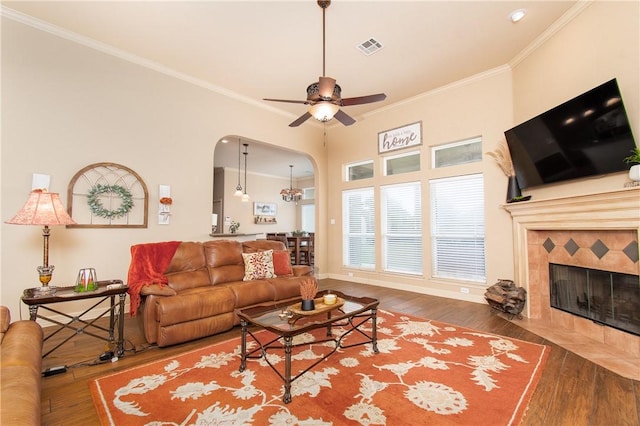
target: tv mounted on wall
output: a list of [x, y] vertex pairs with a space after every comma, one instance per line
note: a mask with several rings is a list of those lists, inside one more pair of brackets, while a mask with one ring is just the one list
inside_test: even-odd
[[613, 79], [525, 122], [506, 131], [505, 135], [520, 188], [527, 188], [570, 180], [601, 175], [628, 170], [629, 166], [623, 161], [636, 146], [616, 79]]

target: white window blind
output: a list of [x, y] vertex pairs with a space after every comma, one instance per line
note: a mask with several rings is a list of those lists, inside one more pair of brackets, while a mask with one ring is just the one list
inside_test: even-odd
[[430, 181], [431, 204], [431, 227], [433, 276], [438, 277], [482, 282], [486, 281], [485, 260], [484, 194], [482, 174], [439, 179]]
[[315, 204], [302, 204], [301, 207], [301, 229], [307, 232], [315, 232]]
[[351, 267], [372, 269], [375, 268], [375, 222], [374, 193], [373, 188], [364, 188], [360, 189], [343, 191], [343, 262], [344, 266]]
[[381, 187], [382, 240], [383, 248], [384, 270], [390, 272], [413, 274], [419, 275], [423, 273], [421, 191], [421, 186], [419, 182], [415, 182]]

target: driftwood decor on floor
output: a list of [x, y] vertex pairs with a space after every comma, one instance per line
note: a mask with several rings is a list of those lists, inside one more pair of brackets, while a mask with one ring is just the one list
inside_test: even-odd
[[509, 319], [515, 317], [522, 319], [521, 313], [524, 307], [526, 300], [526, 290], [522, 287], [517, 287], [513, 281], [501, 279], [495, 284], [488, 288], [484, 296], [487, 301], [493, 310], [503, 312], [509, 315]]

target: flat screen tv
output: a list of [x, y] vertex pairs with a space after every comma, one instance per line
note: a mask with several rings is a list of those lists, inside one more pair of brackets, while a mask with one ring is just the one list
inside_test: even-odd
[[505, 135], [520, 188], [527, 188], [576, 179], [601, 175], [628, 170], [629, 166], [623, 161], [636, 146], [616, 79], [613, 79], [558, 106], [506, 131]]

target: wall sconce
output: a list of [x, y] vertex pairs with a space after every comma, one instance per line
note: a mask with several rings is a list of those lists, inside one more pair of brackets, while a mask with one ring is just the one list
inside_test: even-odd
[[170, 222], [171, 210], [171, 206], [173, 202], [170, 193], [170, 185], [159, 185], [159, 205], [158, 224], [163, 225], [168, 225]]

